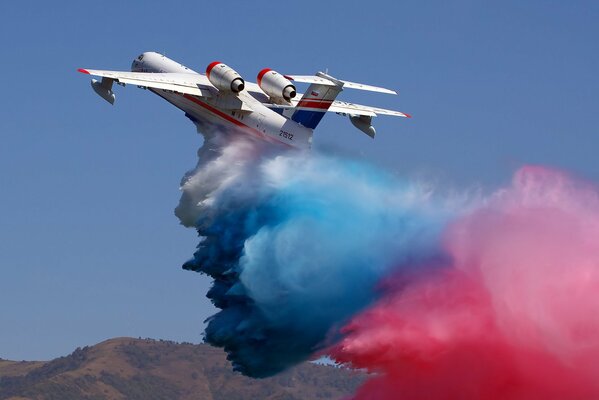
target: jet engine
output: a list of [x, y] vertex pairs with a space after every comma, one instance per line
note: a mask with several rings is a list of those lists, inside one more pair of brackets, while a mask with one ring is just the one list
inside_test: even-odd
[[245, 86], [245, 83], [243, 79], [235, 70], [223, 63], [218, 61], [208, 64], [206, 71], [206, 76], [213, 85], [220, 90], [231, 91], [237, 93], [243, 90]]
[[257, 79], [257, 83], [264, 92], [270, 96], [276, 98], [282, 98], [289, 101], [296, 96], [296, 88], [287, 78], [275, 71], [268, 68], [265, 68], [259, 72]]

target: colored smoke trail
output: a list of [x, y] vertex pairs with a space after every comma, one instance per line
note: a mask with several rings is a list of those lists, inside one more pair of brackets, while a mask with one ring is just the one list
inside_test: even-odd
[[429, 270], [412, 276], [399, 272], [384, 282], [383, 297], [371, 308], [355, 317], [344, 329], [345, 337], [329, 350], [335, 360], [378, 373], [356, 393], [356, 399], [478, 399], [482, 398], [519, 399], [582, 399], [599, 398], [599, 223], [599, 195], [595, 188], [555, 171], [536, 167], [525, 167], [516, 174], [511, 186], [496, 193], [477, 209], [451, 223], [444, 235], [443, 248], [450, 260], [444, 269]]
[[176, 213], [184, 225], [196, 227], [201, 238], [195, 256], [183, 267], [210, 275], [215, 281], [207, 296], [223, 311], [210, 318], [204, 335], [207, 342], [225, 349], [235, 369], [249, 376], [266, 377], [304, 360], [337, 340], [338, 329], [353, 315], [375, 301], [377, 282], [391, 270], [414, 264], [433, 263], [438, 256], [440, 234], [450, 212], [432, 201], [429, 191], [414, 183], [402, 182], [370, 166], [357, 162], [318, 155], [276, 151], [261, 143], [219, 136], [206, 139], [197, 168], [186, 175], [182, 184], [183, 194]]
[[552, 170], [529, 166], [517, 172], [511, 185], [467, 207], [433, 198], [425, 187], [396, 179], [370, 166], [345, 159], [274, 150], [253, 142], [221, 137], [207, 138], [197, 168], [186, 176], [182, 186], [183, 194], [176, 212], [184, 225], [196, 227], [201, 237], [196, 254], [184, 267], [211, 275], [215, 282], [207, 296], [222, 310], [210, 319], [205, 334], [208, 343], [226, 348], [235, 369], [254, 377], [269, 376], [325, 350], [339, 362], [377, 372], [356, 394], [357, 399], [446, 398], [599, 398], [599, 378], [599, 277], [599, 195], [594, 187]]

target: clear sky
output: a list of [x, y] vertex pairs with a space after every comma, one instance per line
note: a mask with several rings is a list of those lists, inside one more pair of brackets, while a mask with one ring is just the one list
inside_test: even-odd
[[377, 137], [374, 141], [351, 126], [346, 118], [328, 114], [315, 133], [315, 147], [372, 161], [403, 175], [424, 177], [444, 186], [463, 188], [474, 186], [493, 187], [508, 181], [512, 172], [525, 162], [551, 165], [599, 181], [599, 114], [599, 1], [371, 1], [365, 2], [309, 1], [280, 3], [269, 1], [106, 1], [95, 3], [76, 1], [45, 2], [41, 1], [2, 2], [0, 6], [0, 34], [3, 95], [0, 107], [0, 357], [11, 359], [48, 359], [113, 336], [137, 336], [200, 342], [204, 319], [214, 311], [204, 296], [210, 282], [200, 275], [179, 268], [191, 255], [197, 242], [195, 231], [181, 227], [173, 213], [179, 197], [178, 185], [185, 171], [195, 166], [200, 137], [182, 113], [153, 94], [132, 87], [116, 88], [117, 100], [113, 108], [91, 91], [89, 77], [75, 72], [78, 67], [129, 70], [132, 59], [143, 51], [156, 50], [201, 72], [213, 60], [225, 61], [251, 82], [265, 66], [286, 73], [306, 74], [327, 68], [332, 76], [401, 90], [399, 96], [344, 92], [343, 99], [409, 112], [414, 119], [376, 118]]

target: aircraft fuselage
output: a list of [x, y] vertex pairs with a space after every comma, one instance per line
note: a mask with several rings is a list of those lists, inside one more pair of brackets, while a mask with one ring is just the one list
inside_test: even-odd
[[[234, 131], [248, 134], [268, 141], [302, 149], [310, 148], [312, 140], [313, 130], [305, 127], [268, 108], [246, 91], [242, 91], [235, 94], [214, 92], [212, 97], [206, 98], [159, 89], [148, 88], [153, 92], [183, 111], [197, 125], [199, 130], [205, 133], [216, 131]], [[148, 52], [141, 55], [132, 62], [131, 72], [178, 73], [199, 74], [197, 72], [158, 53]], [[230, 106], [231, 102], [238, 102], [247, 106], [248, 110], [238, 109]]]

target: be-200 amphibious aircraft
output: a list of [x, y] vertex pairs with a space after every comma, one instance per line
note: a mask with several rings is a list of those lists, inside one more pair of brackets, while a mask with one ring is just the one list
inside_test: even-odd
[[[83, 73], [101, 77], [101, 82], [92, 78], [91, 85], [97, 94], [110, 103], [114, 104], [113, 82], [123, 86], [130, 84], [152, 91], [185, 112], [186, 116], [195, 123], [199, 132], [206, 133], [215, 130], [236, 130], [265, 140], [303, 149], [311, 147], [313, 131], [327, 112], [348, 116], [353, 125], [372, 138], [376, 134], [371, 119], [379, 114], [410, 118], [407, 113], [337, 101], [336, 97], [345, 88], [392, 94], [398, 93], [388, 89], [336, 79], [320, 71], [313, 76], [297, 75], [284, 75], [267, 68], [260, 71], [257, 77], [257, 83], [246, 82], [235, 70], [223, 63], [215, 61], [207, 65], [205, 76], [156, 52], [145, 52], [134, 59], [130, 72], [83, 69], [77, 70]], [[308, 83], [309, 87], [303, 95], [297, 93], [293, 82]]]

